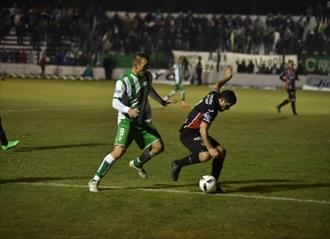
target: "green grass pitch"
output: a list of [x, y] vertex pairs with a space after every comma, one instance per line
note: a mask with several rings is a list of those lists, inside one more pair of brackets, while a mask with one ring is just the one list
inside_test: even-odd
[[[119, 238], [149, 239], [254, 238], [327, 238], [330, 233], [330, 93], [326, 92], [297, 91], [297, 105], [298, 117], [293, 117], [289, 105], [284, 108], [281, 115], [276, 112], [275, 106], [287, 96], [284, 90], [269, 91], [253, 89], [234, 89], [238, 98], [237, 104], [229, 111], [220, 114], [210, 128], [210, 134], [221, 142], [227, 150], [227, 157], [221, 177], [223, 189], [228, 192], [224, 195], [213, 195], [202, 193], [197, 186], [199, 177], [210, 173], [211, 162], [184, 168], [177, 183], [169, 179], [170, 161], [184, 156], [189, 152], [179, 143], [178, 130], [190, 109], [181, 109], [180, 104], [162, 107], [150, 99], [153, 109], [153, 120], [165, 143], [165, 151], [145, 165], [150, 179], [142, 179], [128, 166], [128, 162], [141, 152], [134, 142], [124, 156], [113, 167], [101, 183], [101, 190], [98, 194], [87, 192], [87, 182], [95, 173], [104, 156], [111, 151], [116, 129], [116, 112], [111, 105], [114, 86], [114, 81], [79, 81], [8, 79], [0, 82], [0, 101], [2, 121], [9, 139], [21, 139], [19, 147], [7, 152], [0, 151], [0, 238], [8, 239], [23, 238], [43, 239], [68, 238]], [[192, 104], [197, 103], [210, 89], [206, 86], [186, 86], [187, 100]], [[173, 88], [167, 85], [155, 85], [156, 90], [163, 96]]]

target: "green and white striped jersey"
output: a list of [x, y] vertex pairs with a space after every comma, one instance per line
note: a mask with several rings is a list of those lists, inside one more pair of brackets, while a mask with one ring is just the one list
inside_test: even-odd
[[175, 84], [183, 84], [185, 72], [185, 67], [181, 64], [177, 63], [173, 65], [174, 72], [175, 78]]
[[148, 95], [150, 91], [152, 84], [152, 74], [148, 71], [145, 72], [144, 75], [139, 77], [133, 74], [131, 70], [123, 75], [117, 80], [115, 90], [113, 97], [114, 99], [118, 99], [122, 104], [128, 107], [128, 108], [119, 110], [118, 113], [118, 120], [125, 118], [129, 118], [127, 112], [129, 108], [137, 108], [140, 112], [140, 114], [137, 118], [131, 121], [140, 124], [145, 121], [151, 121], [151, 108], [148, 99]]

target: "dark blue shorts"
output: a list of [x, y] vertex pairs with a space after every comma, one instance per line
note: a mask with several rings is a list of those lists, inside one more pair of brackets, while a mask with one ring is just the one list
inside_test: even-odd
[[296, 94], [295, 90], [289, 89], [287, 91], [289, 99], [295, 99], [296, 98]]
[[[208, 151], [202, 140], [199, 130], [185, 129], [183, 129], [180, 133], [180, 139], [181, 143], [193, 153], [195, 153], [199, 154], [200, 152], [204, 152]], [[215, 148], [221, 144], [218, 142], [213, 138], [209, 136], [209, 139], [213, 147]]]

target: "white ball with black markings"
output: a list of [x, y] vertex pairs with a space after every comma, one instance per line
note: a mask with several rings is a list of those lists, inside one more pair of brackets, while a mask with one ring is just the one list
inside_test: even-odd
[[202, 191], [206, 193], [210, 193], [215, 191], [216, 189], [216, 180], [213, 176], [209, 175], [205, 175], [201, 177], [199, 181], [199, 186], [201, 190]]

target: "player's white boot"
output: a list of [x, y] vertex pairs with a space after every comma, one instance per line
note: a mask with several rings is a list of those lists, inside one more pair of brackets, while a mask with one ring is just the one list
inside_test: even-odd
[[95, 181], [94, 179], [91, 179], [88, 184], [89, 190], [91, 192], [99, 192], [98, 185], [99, 185], [99, 181]]
[[134, 165], [134, 160], [133, 160], [129, 162], [129, 167], [135, 169], [138, 173], [139, 176], [143, 178], [147, 178], [147, 174], [143, 167], [139, 168]]

